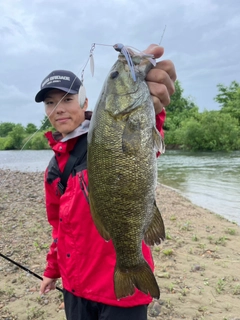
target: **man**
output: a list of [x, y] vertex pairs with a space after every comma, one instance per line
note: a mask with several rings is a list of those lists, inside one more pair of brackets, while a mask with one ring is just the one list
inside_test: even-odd
[[[111, 241], [107, 242], [100, 236], [92, 220], [89, 205], [87, 201], [87, 190], [88, 180], [86, 164], [86, 153], [87, 149], [86, 140], [90, 118], [90, 114], [86, 111], [88, 106], [88, 99], [84, 98], [80, 107], [78, 94], [82, 83], [71, 71], [57, 70], [48, 75], [42, 82], [41, 89], [35, 97], [36, 102], [44, 102], [46, 113], [51, 123], [57, 132], [53, 134], [49, 131], [46, 135], [55, 154], [46, 171], [45, 176], [46, 208], [49, 222], [52, 226], [52, 232], [53, 242], [47, 256], [47, 264], [39, 292], [43, 294], [55, 288], [56, 279], [61, 277], [63, 283], [65, 308], [67, 319], [76, 320], [86, 319], [93, 320], [122, 320], [147, 320], [147, 306], [153, 298], [137, 290], [133, 296], [117, 300], [114, 293], [113, 275], [116, 259], [115, 252]], [[165, 118], [165, 108], [170, 102], [170, 96], [174, 91], [174, 82], [176, 78], [175, 68], [171, 61], [164, 60], [158, 63], [156, 67], [150, 70], [146, 78], [153, 99], [156, 116], [156, 125], [158, 130], [163, 133], [162, 129]], [[62, 180], [73, 153], [76, 149], [79, 156], [69, 176], [66, 187]], [[156, 59], [163, 55], [163, 48], [152, 44], [145, 52], [154, 55]], [[143, 242], [143, 255], [153, 270], [153, 263], [150, 249]]]

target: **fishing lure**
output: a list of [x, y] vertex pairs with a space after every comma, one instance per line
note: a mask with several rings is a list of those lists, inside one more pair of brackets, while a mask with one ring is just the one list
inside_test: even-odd
[[146, 58], [155, 66], [156, 64], [156, 60], [154, 59], [154, 55], [150, 54], [147, 54], [137, 49], [130, 46], [124, 46], [123, 44], [119, 43], [118, 43], [114, 45], [101, 44], [97, 43], [93, 43], [91, 48], [90, 50], [89, 57], [82, 71], [82, 75], [81, 80], [83, 83], [83, 79], [84, 71], [90, 59], [90, 67], [92, 75], [93, 77], [94, 73], [94, 63], [93, 52], [95, 48], [96, 45], [103, 46], [110, 46], [114, 48], [117, 51], [124, 55], [128, 64], [131, 74], [132, 77], [135, 83], [136, 77], [135, 73], [134, 66], [130, 52], [130, 51], [134, 53], [136, 55]]
[[136, 80], [136, 77], [134, 68], [134, 64], [133, 64], [131, 56], [127, 48], [122, 44], [118, 43], [113, 46], [113, 47], [116, 51], [121, 52], [125, 57], [127, 61], [132, 77], [135, 83]]

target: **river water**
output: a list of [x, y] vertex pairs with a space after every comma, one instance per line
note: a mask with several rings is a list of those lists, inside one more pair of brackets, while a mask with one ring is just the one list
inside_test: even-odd
[[[189, 199], [194, 203], [200, 206], [208, 209], [223, 216], [228, 219], [237, 222], [240, 226], [240, 152], [222, 153], [198, 153], [175, 151], [165, 151], [167, 152], [158, 159], [158, 177], [159, 182], [177, 190], [184, 196]], [[46, 167], [53, 153], [51, 150], [42, 150], [40, 151], [0, 151], [0, 168], [7, 169], [25, 171], [43, 171]]]

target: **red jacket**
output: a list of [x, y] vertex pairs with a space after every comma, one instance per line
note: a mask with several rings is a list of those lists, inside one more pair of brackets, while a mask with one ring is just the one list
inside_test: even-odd
[[[94, 301], [116, 306], [129, 307], [145, 304], [149, 304], [152, 300], [151, 296], [145, 294], [137, 290], [133, 296], [117, 300], [114, 291], [114, 271], [116, 260], [116, 256], [112, 241], [106, 242], [99, 234], [93, 222], [90, 211], [89, 205], [79, 183], [82, 182], [88, 184], [88, 180], [87, 169], [77, 171], [75, 175], [70, 175], [65, 193], [61, 196], [57, 186], [60, 172], [62, 172], [69, 157], [69, 152], [73, 149], [78, 137], [69, 140], [65, 142], [59, 142], [54, 139], [52, 132], [48, 132], [45, 136], [49, 139], [49, 144], [55, 153], [55, 157], [50, 162], [45, 174], [46, 209], [49, 223], [52, 225], [52, 233], [53, 241], [47, 256], [47, 265], [43, 276], [51, 278], [62, 278], [63, 288], [77, 296]], [[153, 270], [154, 266], [150, 248], [143, 242], [142, 247], [144, 257]], [[156, 116], [156, 125], [159, 131], [163, 134], [162, 128], [165, 118], [165, 110]]]

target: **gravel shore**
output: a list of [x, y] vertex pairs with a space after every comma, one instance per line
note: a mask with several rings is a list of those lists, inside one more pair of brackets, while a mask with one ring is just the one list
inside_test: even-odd
[[[153, 320], [182, 319], [240, 320], [240, 227], [218, 215], [194, 205], [172, 189], [159, 185], [157, 191], [157, 202], [163, 216], [167, 232], [167, 239], [159, 246], [153, 246], [152, 251], [155, 262], [155, 275], [161, 290], [161, 299], [152, 303], [149, 307], [149, 319]], [[44, 204], [43, 181], [43, 173], [28, 173], [0, 170], [0, 252], [23, 265], [41, 276], [45, 266], [45, 258], [51, 239], [51, 229], [46, 219]], [[10, 320], [41, 319], [61, 320], [65, 319], [61, 293], [56, 290], [44, 296], [39, 295], [39, 280], [0, 257], [0, 319]], [[59, 281], [58, 286], [62, 287]]]

